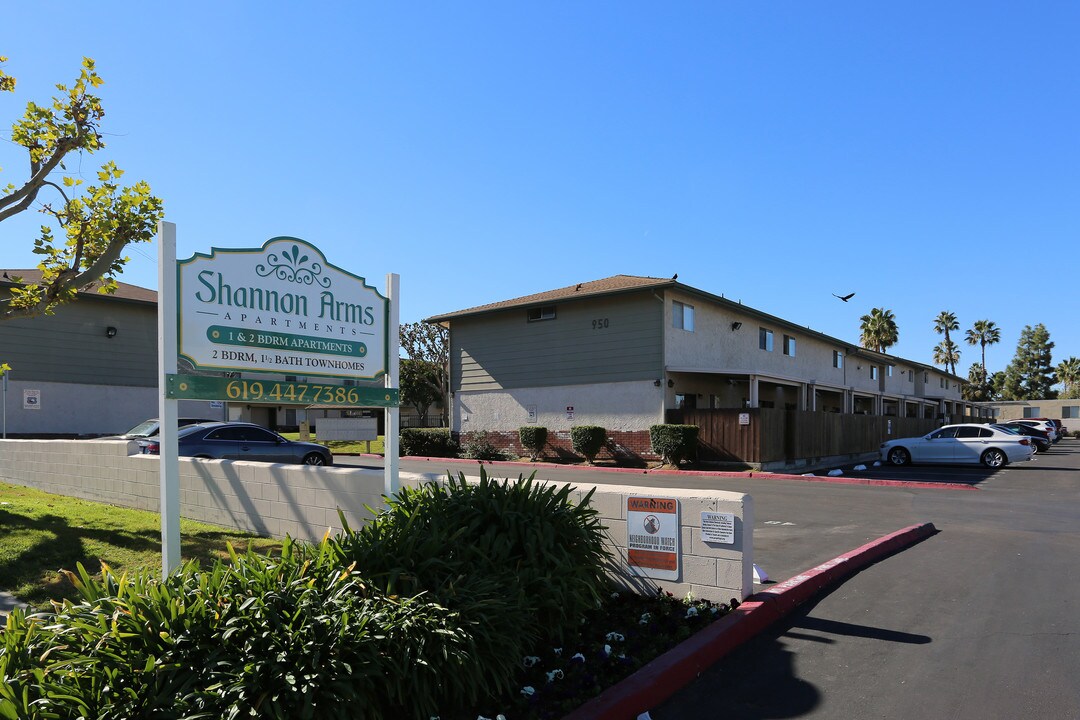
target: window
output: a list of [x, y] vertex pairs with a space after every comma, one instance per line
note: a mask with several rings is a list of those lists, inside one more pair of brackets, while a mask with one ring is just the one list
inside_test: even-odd
[[1041, 417], [1042, 415], [1040, 407], [1025, 407], [1023, 410], [1023, 418], [1032, 418]]
[[870, 365], [870, 378], [873, 380], [878, 379], [878, 367], [874, 365]]
[[771, 352], [773, 349], [773, 332], [765, 328], [759, 328], [759, 348]]
[[833, 368], [843, 368], [843, 360], [844, 356], [841, 351], [833, 350]]
[[694, 307], [677, 301], [673, 301], [673, 327], [677, 329], [682, 329], [690, 332], [694, 332]]
[[944, 388], [945, 386], [944, 382], [945, 384], [944, 378], [939, 378], [939, 386], [940, 388]]
[[1074, 418], [1073, 419], [1080, 417], [1080, 406], [1062, 406], [1062, 419]]
[[796, 340], [793, 336], [784, 335], [783, 346], [783, 353], [788, 356], [794, 357], [796, 353]]
[[947, 427], [935, 432], [930, 435], [930, 439], [934, 440], [937, 439], [954, 438], [959, 428], [955, 427]]
[[924, 372], [923, 382], [924, 384], [928, 383], [928, 372]]
[[907, 376], [908, 382], [913, 382], [913, 373], [912, 369], [907, 371]]
[[892, 365], [887, 365], [886, 368], [886, 376], [888, 377], [892, 377], [893, 375], [894, 366]]
[[549, 320], [554, 320], [556, 316], [555, 306], [541, 306], [543, 307], [530, 308], [527, 312], [527, 318], [528, 322], [533, 322]]

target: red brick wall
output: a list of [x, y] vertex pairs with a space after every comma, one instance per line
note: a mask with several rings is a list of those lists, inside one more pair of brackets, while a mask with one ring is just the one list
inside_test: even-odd
[[[608, 430], [606, 445], [596, 457], [596, 461], [613, 461], [629, 465], [662, 460], [652, 450], [649, 432], [645, 430], [637, 431], [614, 431]], [[585, 458], [574, 452], [569, 431], [549, 432], [546, 445], [538, 459], [543, 461], [566, 462], [582, 462]], [[530, 453], [520, 443], [519, 432], [515, 431], [487, 431], [488, 440], [500, 451], [511, 452], [519, 457], [528, 458]], [[458, 435], [458, 441], [464, 443], [467, 439], [468, 433]]]

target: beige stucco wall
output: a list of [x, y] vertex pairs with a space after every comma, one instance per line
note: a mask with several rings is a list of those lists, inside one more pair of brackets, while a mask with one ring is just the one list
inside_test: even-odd
[[[575, 425], [598, 425], [610, 431], [627, 431], [646, 430], [652, 425], [664, 422], [664, 387], [656, 387], [653, 381], [634, 381], [630, 382], [507, 389], [500, 391], [476, 391], [456, 392], [453, 399], [452, 427], [460, 433], [497, 430], [512, 431], [529, 424], [529, 408], [535, 406], [537, 414], [535, 424], [553, 431], [568, 431]], [[567, 415], [567, 407], [574, 407], [572, 420]]]
[[[1003, 420], [1023, 419], [1025, 415], [1025, 409], [1030, 409], [1035, 416], [1061, 420], [1067, 431], [1080, 431], [1080, 399], [1057, 399], [1053, 400], [1004, 401], [987, 404], [997, 411], [997, 417]], [[1069, 408], [1069, 417], [1065, 417], [1064, 408]]]
[[[715, 491], [654, 490], [627, 486], [598, 486], [591, 500], [608, 530], [608, 548], [619, 563], [612, 571], [630, 588], [660, 587], [680, 595], [691, 591], [698, 597], [721, 601], [752, 594], [752, 551], [753, 507], [750, 495]], [[339, 507], [352, 527], [359, 528], [371, 516], [364, 506], [382, 507], [383, 471], [358, 468], [302, 466], [180, 458], [181, 516], [276, 537], [290, 536], [315, 543], [329, 529], [340, 529]], [[0, 481], [38, 488], [49, 492], [155, 512], [159, 511], [159, 459], [135, 454], [137, 445], [124, 441], [0, 440]], [[636, 580], [625, 566], [626, 528], [626, 498], [632, 495], [677, 497], [681, 503], [682, 574], [677, 581]], [[736, 543], [730, 546], [702, 543], [699, 530], [701, 509], [736, 514]], [[413, 486], [426, 481], [443, 482], [442, 474], [400, 473], [401, 484]], [[578, 503], [593, 486], [578, 485], [573, 495]]]

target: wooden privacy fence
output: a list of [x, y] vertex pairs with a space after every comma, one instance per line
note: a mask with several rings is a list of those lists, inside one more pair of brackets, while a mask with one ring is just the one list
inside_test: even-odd
[[[884, 440], [922, 435], [940, 426], [941, 422], [935, 419], [828, 413], [821, 412], [755, 408], [751, 409], [691, 409], [668, 412], [667, 422], [699, 426], [699, 461], [737, 461], [753, 463], [767, 463], [875, 452]], [[740, 416], [749, 421], [745, 424], [740, 423]]]

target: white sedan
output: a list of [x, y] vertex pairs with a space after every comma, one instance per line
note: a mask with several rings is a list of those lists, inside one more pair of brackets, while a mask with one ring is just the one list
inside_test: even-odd
[[983, 424], [958, 424], [944, 426], [922, 437], [905, 438], [886, 441], [880, 445], [881, 460], [900, 466], [912, 463], [964, 464], [982, 464], [990, 468], [999, 468], [1009, 463], [1032, 459], [1033, 447], [1029, 438]]

